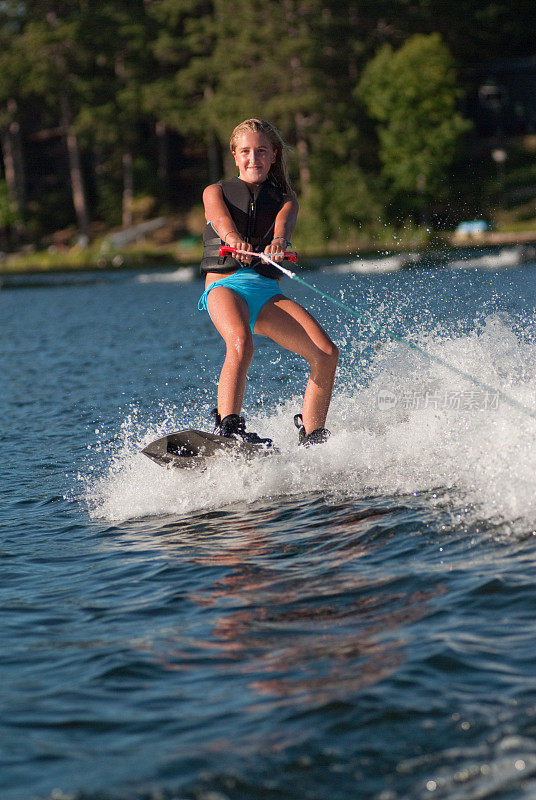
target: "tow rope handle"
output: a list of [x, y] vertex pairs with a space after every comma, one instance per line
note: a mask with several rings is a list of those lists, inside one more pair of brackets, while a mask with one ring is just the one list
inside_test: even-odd
[[[242, 254], [261, 258], [266, 254], [241, 250], [227, 245], [219, 247], [219, 256], [223, 257], [234, 254]], [[293, 263], [297, 263], [298, 259], [298, 255], [297, 252], [289, 251], [284, 253], [284, 258]]]

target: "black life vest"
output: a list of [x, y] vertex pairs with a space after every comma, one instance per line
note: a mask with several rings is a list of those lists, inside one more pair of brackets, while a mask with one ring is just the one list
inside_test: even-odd
[[[254, 198], [245, 182], [238, 178], [226, 181], [220, 181], [224, 200], [238, 232], [243, 239], [252, 245], [254, 251], [262, 252], [273, 238], [275, 219], [283, 204], [283, 191], [266, 181], [261, 185], [256, 197]], [[244, 265], [231, 256], [219, 257], [219, 247], [224, 243], [209, 222], [206, 227], [203, 236], [204, 252], [200, 267], [203, 275], [208, 272], [231, 273]], [[282, 275], [280, 271], [256, 258], [249, 266], [265, 277], [278, 278]]]

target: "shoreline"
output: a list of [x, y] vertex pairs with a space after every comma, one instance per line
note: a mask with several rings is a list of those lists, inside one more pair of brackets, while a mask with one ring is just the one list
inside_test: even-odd
[[[174, 246], [159, 250], [152, 248], [127, 249], [105, 254], [99, 249], [73, 250], [65, 253], [35, 252], [28, 254], [9, 254], [0, 262], [0, 277], [54, 273], [115, 272], [143, 269], [149, 270], [190, 268], [199, 264], [202, 250], [197, 246], [181, 252], [180, 242]], [[475, 235], [437, 234], [428, 243], [414, 244], [407, 242], [389, 248], [379, 245], [337, 247], [329, 243], [322, 250], [301, 251], [301, 262], [308, 265], [318, 261], [385, 257], [416, 251], [426, 255], [446, 249], [454, 250], [498, 248], [508, 246], [536, 245], [536, 230], [513, 232], [487, 232]]]

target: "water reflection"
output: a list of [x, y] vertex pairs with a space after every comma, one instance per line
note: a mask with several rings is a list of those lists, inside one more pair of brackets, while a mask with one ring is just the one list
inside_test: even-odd
[[[158, 655], [165, 669], [188, 670], [202, 661], [228, 676], [246, 677], [246, 686], [252, 694], [250, 710], [275, 706], [315, 707], [350, 698], [358, 691], [387, 677], [405, 661], [406, 627], [431, 612], [430, 600], [443, 592], [441, 585], [422, 591], [402, 575], [372, 576], [362, 559], [385, 546], [397, 533], [397, 510], [382, 508], [357, 509], [350, 504], [330, 508], [319, 498], [312, 513], [310, 503], [288, 503], [218, 514], [210, 520], [204, 519], [204, 532], [192, 548], [192, 529], [188, 534], [188, 560], [204, 569], [225, 568], [219, 577], [188, 593], [186, 598], [209, 617], [211, 626], [203, 640], [186, 642], [183, 634], [168, 638], [166, 652]], [[169, 529], [163, 535], [167, 545], [185, 551], [184, 531], [171, 533]]]

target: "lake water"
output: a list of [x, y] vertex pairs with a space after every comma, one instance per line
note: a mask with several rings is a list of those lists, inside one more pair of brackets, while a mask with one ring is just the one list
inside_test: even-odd
[[[44, 798], [210, 800], [403, 800], [426, 798], [517, 800], [536, 797], [536, 419], [536, 261], [511, 269], [421, 269], [374, 275], [308, 271], [303, 278], [372, 318], [361, 323], [287, 278], [283, 290], [312, 309], [341, 348], [341, 362], [328, 423], [333, 435], [325, 446], [298, 450], [293, 422], [306, 376], [303, 363], [258, 337], [244, 408], [251, 428], [276, 440], [280, 454], [246, 463], [222, 456], [204, 472], [166, 471], [138, 453], [150, 440], [180, 427], [208, 427], [223, 349], [206, 315], [195, 310], [202, 283], [150, 272], [16, 279], [0, 290], [1, 373], [0, 638], [0, 797], [5, 800]], [[377, 332], [384, 325], [479, 381], [477, 385]], [[496, 388], [523, 406], [516, 408], [482, 384]]]

